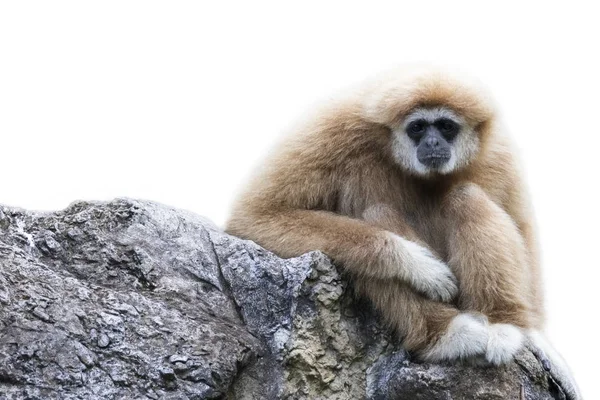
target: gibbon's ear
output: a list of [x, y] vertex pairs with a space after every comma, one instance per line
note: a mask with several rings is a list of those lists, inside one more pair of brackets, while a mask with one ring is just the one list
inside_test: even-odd
[[434, 67], [424, 67], [405, 67], [392, 70], [378, 76], [367, 82], [362, 91], [363, 99], [362, 105], [363, 117], [368, 121], [394, 128], [398, 127], [404, 117], [418, 106], [445, 106], [452, 109], [465, 118], [467, 122], [474, 127], [493, 119], [495, 106], [487, 90], [471, 78], [443, 72]]

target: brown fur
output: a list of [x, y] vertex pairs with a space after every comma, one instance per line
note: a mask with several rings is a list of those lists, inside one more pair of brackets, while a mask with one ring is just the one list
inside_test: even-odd
[[[528, 201], [511, 148], [498, 126], [493, 105], [486, 94], [476, 86], [435, 71], [412, 71], [400, 70], [379, 78], [340, 101], [327, 107], [283, 142], [236, 203], [227, 227], [229, 233], [252, 240], [283, 257], [293, 257], [312, 250], [321, 250], [343, 265], [353, 278], [358, 292], [369, 298], [384, 317], [401, 335], [407, 349], [423, 353], [443, 334], [452, 318], [463, 311], [482, 313], [492, 322], [509, 323], [524, 328], [540, 328], [543, 323], [542, 297], [535, 237]], [[476, 158], [465, 167], [449, 175], [426, 178], [414, 176], [402, 169], [389, 154], [392, 130], [416, 106], [446, 106], [462, 116], [478, 135], [480, 144]], [[459, 296], [454, 305], [427, 299], [398, 278], [389, 260], [389, 236], [385, 232], [392, 232], [427, 247], [449, 265], [458, 280]]]

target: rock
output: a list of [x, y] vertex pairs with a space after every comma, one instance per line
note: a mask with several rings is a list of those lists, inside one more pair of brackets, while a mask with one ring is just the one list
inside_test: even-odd
[[0, 206], [0, 399], [362, 399], [560, 399], [562, 391], [535, 355], [525, 349], [512, 364], [501, 368], [421, 364], [414, 361], [378, 322], [378, 317], [366, 302], [354, 299], [350, 288], [327, 257], [317, 251], [285, 261], [251, 242], [228, 236], [202, 217], [151, 202], [120, 199], [108, 203], [78, 202], [60, 212], [38, 213]]

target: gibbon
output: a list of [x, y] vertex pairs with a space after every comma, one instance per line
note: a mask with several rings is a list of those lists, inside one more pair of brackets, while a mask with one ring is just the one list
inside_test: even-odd
[[343, 98], [327, 105], [283, 140], [236, 202], [226, 228], [228, 233], [252, 240], [285, 259], [318, 249], [331, 257], [348, 273], [358, 294], [367, 297], [402, 340], [404, 347], [426, 362], [469, 360], [495, 365], [510, 362], [529, 337], [536, 338], [544, 323], [543, 298], [535, 231], [528, 198], [509, 138], [501, 128], [491, 97], [476, 82], [456, 77], [436, 68], [400, 68], [382, 75], [359, 87]]

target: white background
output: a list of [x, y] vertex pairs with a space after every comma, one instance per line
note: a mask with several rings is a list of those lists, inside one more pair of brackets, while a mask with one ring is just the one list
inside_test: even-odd
[[276, 137], [319, 100], [374, 73], [405, 62], [428, 61], [461, 68], [483, 79], [495, 94], [524, 159], [540, 229], [545, 268], [549, 336], [572, 367], [585, 395], [594, 399], [600, 353], [597, 344], [600, 209], [597, 194], [600, 153], [598, 14], [588, 3], [567, 2], [565, 6], [530, 2], [429, 2], [317, 2], [319, 3], [207, 2], [102, 1], [2, 2], [0, 6], [0, 203], [41, 210], [62, 209], [75, 199], [109, 199], [120, 196], [150, 199], [195, 211], [223, 225], [236, 190]]

